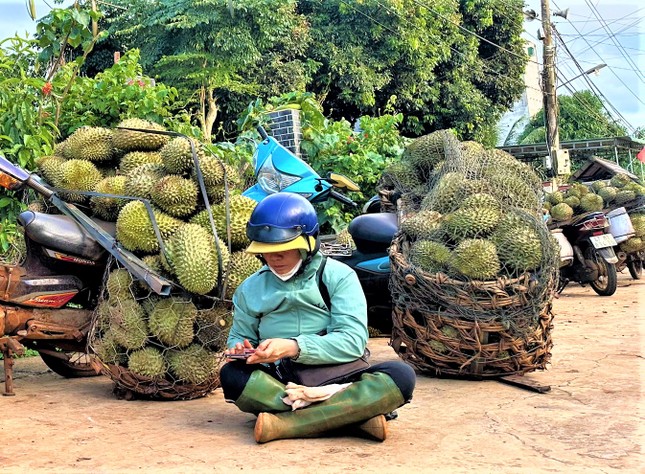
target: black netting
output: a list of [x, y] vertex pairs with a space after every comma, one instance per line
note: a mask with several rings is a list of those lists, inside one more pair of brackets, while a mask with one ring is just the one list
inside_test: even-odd
[[415, 140], [406, 151], [400, 162], [388, 169], [380, 183], [401, 195], [397, 203], [400, 219], [400, 227], [390, 249], [392, 272], [390, 286], [395, 307], [393, 341], [418, 366], [436, 373], [463, 373], [473, 370], [470, 362], [475, 361], [479, 376], [489, 364], [497, 365], [492, 372], [519, 371], [517, 362], [530, 354], [540, 354], [540, 362], [526, 363], [526, 371], [544, 362], [550, 346], [550, 305], [557, 280], [559, 249], [542, 219], [541, 204], [541, 180], [531, 168], [499, 150], [487, 150], [475, 142], [460, 143], [449, 131], [439, 131]]

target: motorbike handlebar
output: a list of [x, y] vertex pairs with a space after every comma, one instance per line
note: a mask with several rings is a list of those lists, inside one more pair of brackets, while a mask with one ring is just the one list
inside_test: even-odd
[[262, 140], [266, 140], [268, 137], [268, 135], [265, 130], [262, 126], [257, 126], [256, 129], [260, 135], [262, 139]]
[[355, 202], [348, 197], [343, 194], [332, 189], [331, 191], [330, 189], [330, 196], [340, 202], [351, 206], [356, 208], [357, 204]]

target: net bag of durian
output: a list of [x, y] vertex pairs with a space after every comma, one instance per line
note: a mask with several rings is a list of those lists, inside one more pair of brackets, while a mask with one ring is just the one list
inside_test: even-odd
[[91, 352], [97, 357], [101, 371], [113, 380], [115, 395], [125, 399], [139, 398], [169, 400], [185, 400], [205, 396], [219, 386], [218, 372], [222, 361], [222, 355], [231, 322], [231, 311], [226, 303], [212, 299], [207, 305], [203, 297], [196, 301], [195, 296], [178, 290], [167, 296], [159, 296], [151, 292], [145, 283], [133, 279], [127, 269], [116, 266], [108, 272], [103, 295], [95, 311], [88, 344]]
[[[207, 152], [206, 148], [196, 140], [131, 130], [127, 128], [162, 131], [162, 127], [139, 119], [129, 119], [109, 133], [89, 127], [77, 131], [56, 148], [60, 154], [40, 160], [41, 171], [47, 180], [97, 218], [114, 222], [115, 237], [119, 245], [136, 256], [151, 270], [169, 280], [174, 285], [170, 296], [162, 297], [151, 292], [145, 283], [134, 279], [128, 271], [112, 262], [107, 268], [89, 339], [89, 350], [97, 356], [104, 373], [112, 378], [118, 390], [131, 396], [165, 399], [188, 399], [205, 395], [219, 385], [218, 370], [230, 322], [230, 299], [238, 285], [262, 265], [257, 259], [243, 251], [247, 244], [245, 226], [256, 202], [240, 195], [242, 180], [234, 167], [224, 162], [225, 156]], [[73, 143], [82, 139], [82, 143], [102, 142], [101, 153], [83, 154], [84, 147]], [[91, 169], [92, 183], [87, 182], [87, 164]], [[77, 162], [85, 163], [76, 173]]]
[[487, 150], [475, 142], [459, 142], [451, 132], [442, 130], [418, 139], [424, 143], [442, 143], [431, 148], [432, 152], [408, 153], [402, 157], [402, 164], [416, 170], [417, 181], [398, 183], [403, 190], [400, 228], [390, 248], [391, 274], [390, 286], [394, 303], [392, 345], [400, 356], [421, 371], [436, 375], [453, 375], [483, 377], [521, 373], [544, 368], [550, 357], [551, 341], [551, 305], [557, 278], [559, 253], [557, 245], [543, 221], [540, 202], [541, 180], [531, 168], [499, 150]]

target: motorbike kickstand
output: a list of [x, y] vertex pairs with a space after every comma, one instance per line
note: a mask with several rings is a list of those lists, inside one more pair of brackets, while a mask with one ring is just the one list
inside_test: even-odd
[[20, 343], [13, 339], [8, 337], [0, 338], [0, 350], [3, 355], [5, 378], [5, 392], [3, 392], [3, 396], [15, 396], [15, 392], [13, 390], [13, 366], [15, 362], [13, 358], [14, 353], [19, 356], [24, 354], [24, 347]]

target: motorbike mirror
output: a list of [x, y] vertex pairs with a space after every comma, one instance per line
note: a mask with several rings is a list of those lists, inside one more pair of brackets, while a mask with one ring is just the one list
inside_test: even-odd
[[341, 189], [345, 189], [349, 191], [356, 191], [354, 192], [360, 191], [360, 188], [355, 182], [343, 175], [334, 173], [329, 173], [328, 177], [329, 181], [333, 186]]
[[7, 160], [4, 156], [0, 155], [0, 186], [9, 190], [15, 190], [20, 188], [29, 178], [29, 173], [17, 166]]

